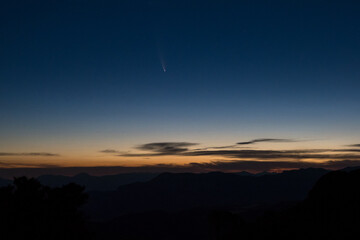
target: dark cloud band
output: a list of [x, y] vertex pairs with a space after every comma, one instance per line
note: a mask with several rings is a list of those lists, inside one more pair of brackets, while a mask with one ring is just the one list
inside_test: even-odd
[[298, 142], [292, 139], [284, 139], [268, 138], [259, 138], [261, 139], [256, 139], [248, 141], [243, 142], [239, 142], [236, 144], [242, 145], [246, 145], [258, 143], [263, 142], [277, 142], [281, 143], [290, 142]]
[[0, 152], [0, 156], [41, 156], [50, 157], [61, 156], [58, 154], [42, 152], [38, 152], [22, 153], [12, 153], [4, 152]]
[[360, 144], [354, 144], [350, 145], [346, 145], [349, 147], [359, 147], [360, 149]]
[[189, 147], [197, 145], [197, 143], [181, 142], [158, 142], [154, 143], [150, 143], [141, 145], [136, 148], [140, 150], [150, 151], [158, 154], [169, 155], [173, 155], [180, 154], [189, 150], [188, 146]]
[[101, 152], [118, 154], [116, 156], [129, 157], [146, 157], [167, 156], [171, 156], [175, 155], [180, 156], [215, 156], [243, 160], [264, 160], [268, 161], [281, 160], [291, 160], [295, 161], [304, 159], [321, 160], [341, 160], [345, 159], [354, 160], [360, 160], [360, 149], [355, 148], [349, 149], [305, 149], [283, 150], [267, 150], [239, 149], [241, 145], [245, 145], [260, 142], [293, 142], [296, 140], [288, 139], [263, 138], [245, 142], [241, 142], [234, 145], [214, 147], [200, 148], [195, 149], [190, 147], [197, 145], [197, 143], [183, 142], [157, 142], [144, 144], [136, 147], [136, 149], [147, 152], [143, 153], [124, 153], [122, 154], [117, 151], [109, 149]]
[[183, 165], [167, 164], [146, 165], [134, 167], [122, 166], [114, 166], [82, 167], [47, 167], [43, 166], [36, 168], [30, 168], [26, 167], [20, 168], [0, 168], [0, 177], [3, 177], [11, 179], [15, 176], [22, 176], [24, 175], [37, 177], [44, 174], [67, 175], [74, 175], [82, 172], [86, 172], [90, 174], [99, 176], [104, 175], [124, 173], [145, 172], [159, 173], [164, 172], [193, 172], [197, 173], [204, 172], [220, 171], [225, 172], [236, 172], [247, 171], [252, 172], [275, 171], [279, 171], [288, 169], [311, 168], [323, 168], [331, 170], [341, 169], [347, 167], [351, 167], [360, 166], [360, 161], [354, 160], [342, 160], [334, 161], [314, 162], [292, 161], [243, 161], [235, 160], [231, 161], [227, 160], [221, 160], [217, 161], [204, 163], [192, 163]]
[[106, 149], [104, 150], [98, 151], [102, 153], [106, 153], [113, 154], [119, 153], [121, 152], [113, 149]]

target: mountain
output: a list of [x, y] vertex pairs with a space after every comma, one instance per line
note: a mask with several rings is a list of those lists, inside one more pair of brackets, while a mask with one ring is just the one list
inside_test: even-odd
[[340, 170], [342, 171], [349, 172], [360, 169], [360, 166], [355, 166], [353, 167], [347, 167]]
[[[276, 178], [264, 178], [261, 184], [265, 181], [272, 181], [274, 185], [281, 187], [280, 180], [286, 180], [288, 185], [299, 186], [296, 180], [313, 181], [316, 176], [319, 178], [309, 192], [305, 194], [305, 199], [285, 208], [276, 208], [272, 207], [266, 210], [255, 220], [245, 220], [243, 212], [225, 211], [220, 208], [204, 209], [198, 208], [176, 211], [157, 210], [153, 211], [146, 211], [122, 215], [111, 220], [94, 222], [90, 225], [98, 239], [138, 239], [161, 240], [170, 239], [179, 240], [185, 238], [191, 240], [226, 239], [230, 240], [241, 239], [249, 240], [266, 239], [277, 239], [281, 240], [290, 239], [298, 240], [303, 239], [355, 239], [360, 233], [359, 227], [360, 223], [360, 170], [350, 171], [336, 171], [327, 173], [321, 169], [305, 169], [296, 171], [289, 171], [282, 174], [276, 174]], [[237, 179], [228, 174], [213, 173], [209, 174], [199, 174], [195, 176], [191, 174], [164, 174], [151, 181], [155, 184], [164, 185], [165, 180], [176, 187], [189, 188], [189, 182], [185, 179], [201, 179], [224, 178], [220, 182]], [[138, 198], [142, 197], [144, 205], [150, 200], [148, 196], [139, 194]], [[182, 179], [183, 184], [179, 184], [175, 179]], [[118, 189], [121, 191], [128, 186], [123, 186]], [[123, 207], [130, 207], [129, 204]], [[257, 178], [253, 176], [253, 180]]]
[[246, 171], [241, 171], [243, 172], [238, 172], [234, 173], [234, 174], [242, 176], [258, 176], [269, 175], [273, 175], [277, 173], [269, 172], [263, 172], [252, 174], [254, 173], [250, 173]]
[[43, 175], [37, 178], [41, 184], [46, 185], [52, 187], [60, 187], [69, 183], [75, 183], [86, 187], [86, 191], [107, 191], [116, 190], [119, 186], [132, 183], [139, 182], [143, 182], [148, 181], [157, 176], [159, 174], [151, 173], [138, 173], [120, 174], [114, 175], [96, 176], [92, 176], [86, 173], [82, 173], [71, 177], [59, 175]]
[[245, 208], [258, 205], [273, 204], [278, 202], [295, 201], [300, 201], [304, 199], [307, 193], [319, 178], [329, 171], [322, 169], [310, 168], [290, 171], [286, 171], [282, 173], [258, 176], [244, 176], [236, 174], [218, 172], [198, 174], [192, 173], [164, 173], [147, 182], [136, 183], [120, 186], [117, 191], [97, 192], [98, 191], [89, 192], [90, 196], [89, 201], [85, 208], [89, 215], [95, 219], [107, 219], [116, 217], [124, 214], [135, 213], [150, 211], [176, 211], [194, 208], [217, 208], [235, 211], [240, 211]]
[[240, 229], [244, 232], [248, 229], [258, 229], [254, 232], [248, 231], [253, 236], [249, 239], [299, 239], [353, 239], [360, 235], [360, 231], [359, 227], [360, 223], [360, 169], [351, 171], [336, 171], [328, 173], [319, 179], [309, 193], [307, 198], [296, 206], [287, 210], [263, 217], [256, 222], [252, 227]]

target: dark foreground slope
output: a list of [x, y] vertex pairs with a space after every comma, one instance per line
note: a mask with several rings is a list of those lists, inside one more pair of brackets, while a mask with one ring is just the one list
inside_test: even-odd
[[117, 191], [97, 192], [90, 192], [89, 202], [85, 207], [85, 209], [93, 219], [109, 219], [120, 216], [124, 214], [139, 213], [149, 211], [178, 211], [195, 208], [212, 208], [236, 211], [252, 206], [292, 201], [299, 201], [304, 199], [307, 193], [318, 179], [328, 171], [321, 169], [304, 169], [300, 170], [288, 171], [280, 174], [257, 176], [243, 176], [235, 174], [217, 172], [202, 174], [185, 173], [181, 174], [164, 173], [150, 181], [142, 183], [138, 183], [121, 186]]

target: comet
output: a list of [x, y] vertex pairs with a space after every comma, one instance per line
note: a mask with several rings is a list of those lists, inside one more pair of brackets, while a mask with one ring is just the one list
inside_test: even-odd
[[162, 69], [164, 73], [167, 72], [167, 66], [165, 61], [164, 56], [162, 52], [163, 52], [159, 43], [157, 43], [157, 49], [158, 55], [161, 65]]
[[167, 71], [166, 68], [166, 64], [163, 58], [161, 57], [160, 56], [161, 65], [164, 73], [165, 72]]

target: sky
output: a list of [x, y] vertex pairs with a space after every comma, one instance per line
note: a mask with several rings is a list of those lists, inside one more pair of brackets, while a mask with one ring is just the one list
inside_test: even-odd
[[360, 93], [360, 3], [356, 1], [196, 1], [134, 0], [130, 1], [70, 0], [4, 0], [0, 5], [0, 168], [116, 167], [130, 171], [174, 170], [179, 171], [277, 171], [302, 167], [321, 167], [336, 168], [359, 165], [360, 157]]

